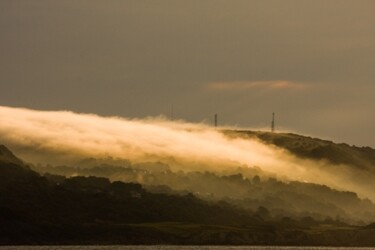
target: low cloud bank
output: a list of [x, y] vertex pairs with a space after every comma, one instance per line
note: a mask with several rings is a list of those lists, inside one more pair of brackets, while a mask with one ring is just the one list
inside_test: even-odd
[[325, 184], [335, 188], [348, 189], [370, 196], [366, 189], [353, 184], [342, 182], [347, 176], [334, 175], [322, 171], [322, 163], [313, 162], [296, 158], [281, 150], [264, 144], [254, 139], [229, 138], [216, 129], [203, 124], [194, 124], [181, 121], [170, 121], [160, 117], [139, 120], [116, 117], [103, 117], [92, 114], [80, 114], [67, 111], [39, 111], [21, 108], [13, 108], [0, 106], [0, 143], [10, 146], [15, 152], [28, 161], [44, 161], [55, 165], [57, 161], [87, 157], [102, 158], [109, 157], [127, 159], [136, 162], [159, 160], [181, 168], [205, 171], [230, 167], [246, 166], [251, 167], [257, 166], [264, 172], [291, 180], [295, 180]]
[[304, 83], [290, 81], [280, 80], [275, 81], [242, 81], [220, 82], [214, 82], [207, 85], [208, 90], [221, 91], [238, 91], [258, 89], [279, 90], [288, 90], [286, 89], [295, 90], [302, 90], [309, 86]]

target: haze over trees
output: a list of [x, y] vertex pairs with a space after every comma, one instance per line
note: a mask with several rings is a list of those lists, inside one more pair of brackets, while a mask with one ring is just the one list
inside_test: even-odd
[[[18, 158], [5, 146], [0, 146], [0, 215], [1, 225], [0, 244], [48, 244], [67, 243], [104, 244], [108, 243], [135, 244], [262, 244], [295, 245], [349, 245], [374, 246], [375, 242], [372, 236], [375, 232], [373, 227], [375, 206], [371, 200], [359, 196], [354, 192], [338, 190], [324, 185], [279, 179], [257, 168], [242, 167], [222, 169], [215, 171], [182, 170], [174, 168], [163, 162], [153, 162], [133, 163], [127, 159], [104, 158], [89, 158], [78, 161], [73, 165], [50, 165], [26, 163]], [[314, 148], [323, 147], [327, 144], [335, 151], [346, 150], [354, 150], [363, 154], [362, 160], [370, 161], [373, 149], [362, 149], [295, 135], [289, 135], [246, 132], [246, 136], [263, 136], [267, 143], [276, 143], [296, 154], [304, 154], [311, 158], [320, 159], [320, 155], [304, 153]], [[337, 159], [341, 154], [328, 155], [335, 160], [341, 161], [349, 159]], [[302, 146], [298, 152], [294, 152], [301, 141], [310, 147]], [[357, 167], [355, 163], [356, 158], [352, 158], [353, 168]], [[245, 132], [230, 132], [230, 136], [239, 136], [233, 134]]]

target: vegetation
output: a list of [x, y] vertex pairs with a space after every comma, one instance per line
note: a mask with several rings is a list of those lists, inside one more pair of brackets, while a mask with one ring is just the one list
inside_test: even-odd
[[267, 244], [290, 245], [350, 245], [375, 246], [373, 235], [375, 231], [372, 224], [365, 227], [354, 227], [338, 221], [330, 220], [320, 221], [310, 217], [295, 219], [287, 217], [277, 218], [272, 217], [268, 209], [262, 206], [253, 211], [235, 207], [225, 202], [212, 202], [204, 201], [191, 194], [184, 195], [153, 193], [146, 191], [140, 184], [119, 182], [100, 177], [75, 177], [67, 178], [63, 176], [51, 175], [42, 176], [25, 165], [5, 148], [1, 146], [0, 171], [0, 244]]
[[113, 181], [119, 181], [140, 183], [149, 191], [154, 193], [175, 194], [183, 194], [192, 193], [196, 196], [207, 201], [225, 201], [245, 209], [256, 210], [259, 206], [267, 207], [275, 218], [280, 218], [286, 216], [296, 219], [309, 216], [319, 220], [340, 220], [349, 223], [361, 225], [375, 221], [375, 205], [369, 200], [359, 198], [355, 193], [338, 191], [322, 185], [298, 182], [283, 182], [274, 178], [264, 177], [260, 178], [257, 173], [248, 168], [238, 168], [231, 171], [221, 172], [194, 172], [171, 171], [164, 164], [162, 168], [154, 167], [162, 164], [158, 163], [133, 166], [129, 163], [126, 167], [114, 166], [108, 164], [90, 167], [48, 166], [33, 166], [34, 169], [43, 174], [54, 174], [68, 176], [95, 176], [106, 177]]

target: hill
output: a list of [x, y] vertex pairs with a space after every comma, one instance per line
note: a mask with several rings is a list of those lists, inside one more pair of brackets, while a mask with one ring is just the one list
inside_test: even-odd
[[361, 147], [353, 146], [343, 143], [335, 143], [331, 141], [299, 135], [291, 133], [276, 133], [245, 130], [227, 130], [223, 133], [233, 137], [252, 138], [256, 138], [266, 143], [267, 144], [274, 145], [287, 150], [296, 156], [316, 160], [326, 160], [333, 164], [344, 164], [353, 166], [373, 172], [375, 172], [375, 149], [368, 147]]
[[3, 145], [0, 145], [0, 162], [3, 163], [11, 163], [20, 165], [24, 165], [23, 164], [22, 160], [21, 160], [14, 155], [8, 148]]
[[[147, 192], [140, 184], [117, 182], [110, 182], [107, 178], [93, 177], [76, 177], [70, 178], [54, 175], [42, 176], [27, 168], [11, 162], [12, 153], [0, 161], [0, 244], [157, 244], [267, 244], [290, 245], [352, 245], [371, 246], [375, 245], [372, 235], [374, 231], [372, 226], [360, 228], [338, 223], [332, 223], [327, 228], [327, 222], [321, 222], [308, 218], [298, 221], [292, 219], [274, 220], [266, 220], [267, 208], [262, 208], [255, 212], [234, 207], [224, 202], [205, 202], [190, 194], [184, 195], [158, 194]], [[354, 236], [348, 239], [348, 235]]]
[[[247, 166], [243, 166], [214, 171], [207, 170], [202, 166], [202, 171], [177, 171], [170, 168], [167, 163], [157, 162], [150, 162], [134, 164], [125, 160], [86, 159], [78, 162], [72, 166], [58, 166], [44, 165], [31, 166], [41, 174], [47, 173], [68, 176], [96, 176], [108, 178], [112, 181], [134, 182], [142, 184], [150, 192], [174, 194], [182, 194], [191, 193], [200, 198], [207, 201], [225, 201], [245, 209], [256, 210], [260, 207], [266, 207], [273, 217], [282, 217], [286, 216], [295, 219], [300, 219], [307, 216], [320, 220], [326, 220], [331, 221], [337, 219], [352, 224], [361, 225], [375, 221], [375, 204], [365, 196], [357, 193], [356, 190], [350, 190], [348, 183], [354, 183], [359, 189], [371, 194], [375, 189], [375, 184], [373, 180], [375, 176], [372, 172], [375, 150], [370, 148], [361, 148], [319, 139], [292, 134], [246, 131], [224, 131], [226, 136], [238, 138], [256, 138], [274, 147], [278, 147], [288, 151], [299, 158], [309, 159], [315, 162], [307, 167], [320, 168], [334, 178], [341, 175], [347, 181], [343, 183], [343, 190], [321, 184], [281, 179], [264, 174], [261, 169]], [[326, 164], [318, 164], [322, 160]]]
[[166, 170], [160, 171], [154, 167], [161, 165], [149, 163], [145, 165], [135, 166], [130, 164], [125, 167], [106, 165], [101, 165], [89, 167], [59, 166], [32, 166], [39, 172], [43, 174], [54, 174], [68, 176], [96, 176], [108, 178], [113, 181], [136, 182], [141, 184], [149, 191], [154, 193], [177, 194], [183, 194], [192, 193], [203, 200], [212, 201], [225, 201], [245, 209], [256, 210], [260, 207], [267, 207], [273, 217], [282, 217], [286, 216], [297, 219], [308, 216], [322, 220], [333, 220], [337, 218], [348, 223], [361, 224], [375, 221], [375, 205], [369, 200], [359, 198], [356, 193], [336, 190], [323, 185], [295, 181], [289, 182], [281, 181], [271, 177], [260, 177], [249, 168], [239, 168], [222, 172], [200, 172], [196, 171], [186, 172]]
[[[8, 161], [13, 156], [9, 153], [0, 163], [0, 244], [34, 244], [82, 242], [90, 242], [94, 243], [108, 240], [108, 232], [103, 235], [95, 235], [109, 229], [114, 234], [110, 237], [114, 242], [119, 241], [126, 243], [143, 242], [140, 240], [163, 240], [158, 238], [158, 232], [143, 235], [136, 225], [140, 223], [164, 223], [172, 221], [182, 223], [197, 223], [205, 225], [221, 225], [231, 227], [241, 227], [245, 225], [261, 226], [264, 224], [262, 220], [252, 214], [224, 203], [209, 203], [198, 199], [191, 194], [183, 195], [171, 195], [150, 193], [143, 189], [141, 185], [132, 183], [112, 182], [105, 178], [95, 177], [79, 177], [67, 178], [60, 176], [50, 176], [46, 178], [27, 168]], [[141, 234], [139, 239], [134, 236]]]

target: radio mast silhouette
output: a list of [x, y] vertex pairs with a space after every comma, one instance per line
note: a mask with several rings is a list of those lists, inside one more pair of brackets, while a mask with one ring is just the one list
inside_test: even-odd
[[216, 113], [214, 116], [214, 121], [215, 129], [217, 127], [218, 123], [218, 116]]
[[271, 130], [271, 132], [274, 132], [275, 130], [275, 114], [273, 111], [272, 115]]

